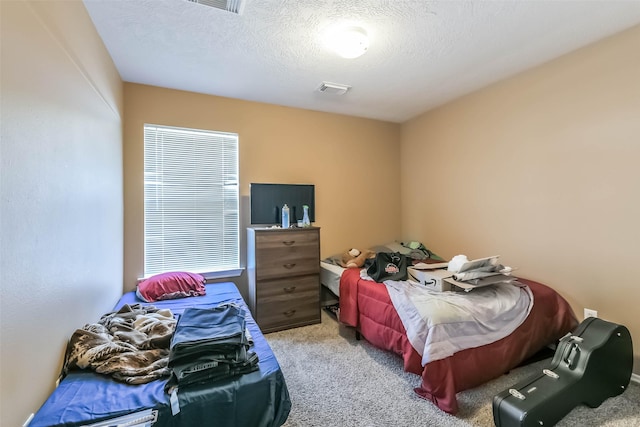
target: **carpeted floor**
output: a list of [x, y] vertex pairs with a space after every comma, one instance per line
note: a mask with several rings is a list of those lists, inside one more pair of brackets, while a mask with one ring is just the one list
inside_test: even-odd
[[[323, 311], [321, 324], [272, 333], [265, 335], [283, 370], [292, 401], [292, 410], [284, 427], [306, 427], [319, 426], [328, 427], [439, 426], [493, 426], [492, 399], [494, 395], [539, 371], [548, 363], [548, 359], [519, 368], [478, 388], [458, 393], [460, 411], [455, 417], [443, 412], [431, 403], [418, 397], [413, 391], [420, 381], [418, 376], [403, 371], [401, 359], [393, 354], [377, 349], [364, 340], [356, 341], [353, 330], [340, 325], [332, 316]], [[575, 426], [640, 426], [640, 385], [633, 383], [622, 395], [606, 400], [599, 408], [576, 407], [557, 425], [562, 427]]]

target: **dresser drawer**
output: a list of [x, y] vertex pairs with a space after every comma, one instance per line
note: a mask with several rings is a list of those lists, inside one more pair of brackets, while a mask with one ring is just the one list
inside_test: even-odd
[[284, 247], [299, 247], [304, 246], [319, 247], [319, 232], [316, 230], [304, 231], [288, 230], [286, 231], [264, 231], [256, 233], [255, 240], [256, 248], [269, 250]]
[[299, 302], [295, 300], [291, 300], [281, 305], [269, 305], [265, 307], [261, 306], [256, 320], [259, 326], [264, 333], [312, 324], [320, 322], [320, 310], [318, 302]]
[[319, 269], [318, 248], [314, 246], [304, 246], [302, 247], [281, 247], [268, 250], [261, 248], [257, 249], [256, 266], [256, 276], [257, 280], [312, 274], [319, 274]]
[[319, 300], [319, 295], [320, 287], [318, 274], [287, 279], [265, 281], [258, 282], [256, 291], [258, 300], [260, 301], [260, 305], [273, 304], [277, 304], [289, 299], [303, 299], [311, 301]]
[[261, 306], [256, 320], [259, 326], [264, 333], [301, 326], [320, 323], [320, 310], [318, 302], [307, 302], [295, 300], [289, 300], [282, 304], [274, 305]]

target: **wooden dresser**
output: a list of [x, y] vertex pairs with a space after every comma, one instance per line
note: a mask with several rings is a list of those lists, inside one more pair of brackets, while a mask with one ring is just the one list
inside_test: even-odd
[[249, 306], [261, 330], [265, 333], [317, 323], [321, 322], [320, 311], [320, 283], [319, 279], [320, 253], [320, 239], [318, 226], [307, 228], [276, 229], [266, 228], [248, 228], [247, 251], [247, 263], [249, 290]]

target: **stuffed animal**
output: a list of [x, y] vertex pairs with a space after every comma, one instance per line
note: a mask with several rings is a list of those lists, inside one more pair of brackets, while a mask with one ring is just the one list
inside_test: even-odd
[[361, 268], [364, 266], [366, 259], [375, 257], [375, 252], [369, 250], [361, 251], [355, 248], [353, 248], [343, 254], [341, 260], [340, 265], [345, 268]]

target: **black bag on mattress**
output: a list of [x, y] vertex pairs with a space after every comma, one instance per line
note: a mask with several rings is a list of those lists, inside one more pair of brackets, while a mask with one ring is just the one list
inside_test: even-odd
[[367, 259], [365, 262], [365, 267], [369, 276], [377, 282], [382, 282], [385, 280], [398, 280], [396, 281], [406, 280], [408, 276], [407, 269], [408, 260], [406, 256], [396, 252], [378, 252], [374, 259]]

